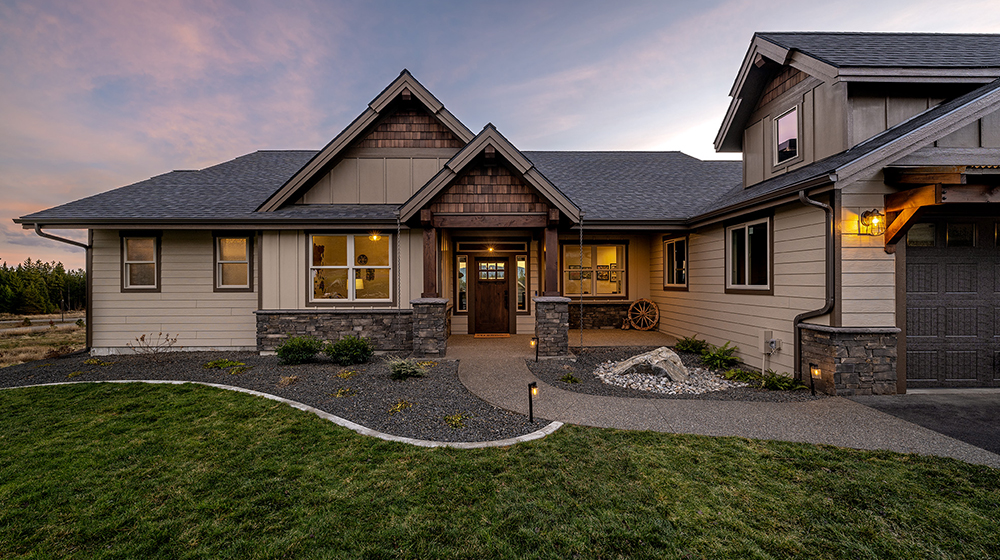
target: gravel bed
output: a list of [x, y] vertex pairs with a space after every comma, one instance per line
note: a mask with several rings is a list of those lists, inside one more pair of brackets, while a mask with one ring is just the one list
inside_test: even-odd
[[[652, 350], [657, 347], [595, 347], [577, 350], [576, 360], [566, 359], [528, 360], [527, 365], [534, 375], [546, 383], [565, 390], [594, 395], [636, 398], [652, 398], [753, 401], [758, 402], [796, 402], [826, 398], [822, 395], [812, 396], [808, 390], [786, 391], [774, 391], [756, 388], [725, 380], [719, 373], [704, 367], [700, 354], [677, 352], [682, 361], [692, 372], [692, 382], [688, 388], [681, 384], [667, 384], [657, 379], [651, 379], [645, 382], [635, 381], [632, 386], [645, 385], [656, 390], [647, 390], [604, 383], [600, 375], [608, 362], [616, 362]], [[567, 383], [561, 380], [569, 372], [579, 383]], [[725, 388], [697, 393], [702, 388], [714, 385]]]
[[[445, 360], [434, 362], [426, 377], [397, 381], [390, 380], [386, 356], [377, 356], [368, 364], [342, 367], [324, 358], [314, 363], [291, 366], [279, 365], [276, 356], [261, 356], [253, 352], [192, 352], [170, 354], [157, 364], [144, 356], [109, 356], [97, 358], [108, 365], [85, 364], [90, 357], [83, 353], [0, 368], [0, 386], [7, 387], [71, 381], [97, 381], [138, 379], [194, 381], [230, 385], [275, 395], [303, 403], [375, 430], [394, 435], [435, 441], [456, 442], [492, 441], [520, 436], [545, 427], [546, 421], [528, 422], [527, 417], [492, 406], [469, 392], [458, 379], [458, 362]], [[241, 362], [252, 368], [233, 375], [228, 370], [206, 369], [204, 364], [221, 358]], [[445, 416], [464, 414], [464, 427], [454, 428], [445, 422]], [[388, 412], [402, 400], [412, 404], [397, 413]]]

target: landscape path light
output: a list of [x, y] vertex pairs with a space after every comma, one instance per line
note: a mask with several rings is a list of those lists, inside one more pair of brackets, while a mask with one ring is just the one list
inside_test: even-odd
[[538, 388], [536, 382], [530, 382], [528, 385], [528, 392], [529, 414], [529, 423], [533, 423], [533, 397], [538, 395]]

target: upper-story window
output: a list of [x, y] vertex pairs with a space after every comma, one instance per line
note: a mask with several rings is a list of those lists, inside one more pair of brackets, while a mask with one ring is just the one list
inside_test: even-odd
[[774, 121], [775, 155], [775, 165], [780, 164], [795, 159], [799, 154], [799, 128], [797, 107], [795, 107], [777, 117]]

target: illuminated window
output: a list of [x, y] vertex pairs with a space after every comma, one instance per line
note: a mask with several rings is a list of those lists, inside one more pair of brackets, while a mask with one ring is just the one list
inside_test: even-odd
[[456, 310], [464, 312], [468, 310], [468, 257], [465, 255], [459, 255], [457, 258], [456, 275], [456, 283], [457, 301]]
[[392, 296], [391, 285], [392, 270], [390, 254], [391, 235], [339, 234], [315, 234], [310, 236], [312, 249], [310, 271], [312, 287], [311, 301], [341, 300], [352, 301], [391, 301]]
[[563, 245], [562, 273], [563, 277], [563, 294], [567, 296], [620, 297], [625, 296], [626, 279], [625, 256], [626, 246], [613, 244], [603, 245], [583, 245], [582, 252], [580, 245]]
[[238, 237], [215, 237], [215, 245], [216, 267], [215, 272], [216, 290], [252, 290], [251, 250], [252, 246], [252, 238], [248, 236]]
[[516, 282], [516, 309], [521, 312], [528, 311], [528, 278], [527, 255], [516, 255], [516, 262], [517, 271]]

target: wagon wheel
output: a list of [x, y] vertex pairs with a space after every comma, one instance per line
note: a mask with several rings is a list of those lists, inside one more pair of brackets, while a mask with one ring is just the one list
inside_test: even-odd
[[637, 299], [630, 307], [628, 313], [629, 320], [633, 328], [644, 331], [652, 329], [658, 322], [659, 316], [658, 309], [655, 303], [647, 299]]

